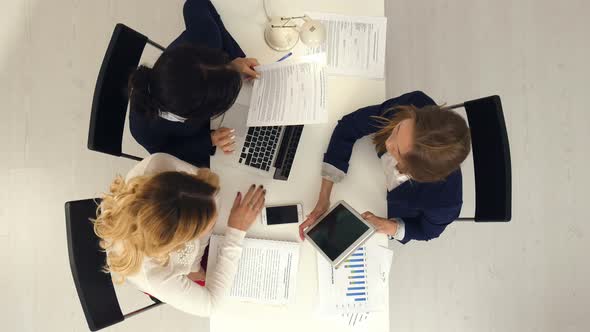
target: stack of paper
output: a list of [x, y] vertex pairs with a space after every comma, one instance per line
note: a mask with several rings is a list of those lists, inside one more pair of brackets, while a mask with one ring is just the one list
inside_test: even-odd
[[322, 316], [337, 320], [354, 329], [361, 329], [366, 326], [371, 312], [385, 310], [388, 297], [387, 287], [393, 254], [391, 250], [375, 244], [371, 244], [358, 248], [337, 270], [319, 254], [317, 258], [319, 291], [319, 312]]
[[[230, 297], [243, 301], [256, 303], [280, 305], [287, 304], [294, 298], [299, 257], [299, 244], [295, 242], [274, 241], [246, 238], [243, 243], [243, 252], [239, 263], [236, 277], [230, 291]], [[212, 235], [210, 241], [209, 248], [208, 269], [214, 269], [217, 263], [218, 251], [224, 236]]]
[[351, 16], [323, 13], [306, 13], [312, 19], [320, 21], [326, 27], [327, 41], [318, 47], [306, 49], [308, 54], [321, 53], [327, 53], [328, 74], [359, 76], [369, 78], [380, 79], [384, 78], [387, 21], [386, 17]]
[[286, 62], [280, 62], [254, 67], [260, 74], [260, 78], [256, 79], [254, 83], [247, 122], [247, 126], [268, 126], [322, 123], [327, 122], [325, 59], [325, 55], [306, 56]]

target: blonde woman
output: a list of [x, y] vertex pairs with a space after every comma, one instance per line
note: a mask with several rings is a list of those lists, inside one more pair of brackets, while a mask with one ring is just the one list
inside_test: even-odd
[[438, 237], [450, 223], [458, 217], [462, 206], [462, 180], [460, 165], [466, 158], [470, 151], [470, 132], [464, 119], [456, 113], [436, 105], [434, 101], [421, 91], [414, 91], [386, 101], [379, 105], [367, 106], [343, 117], [334, 130], [324, 160], [322, 171], [322, 182], [319, 196], [316, 206], [304, 223], [300, 224], [300, 235], [303, 241], [303, 231], [328, 209], [333, 185], [344, 178], [348, 170], [350, 157], [355, 143], [360, 138], [371, 135], [386, 178], [387, 217], [376, 216], [368, 211], [361, 215], [375, 226], [379, 232], [384, 233], [404, 244], [412, 240], [429, 240]]
[[231, 287], [242, 252], [242, 242], [247, 231], [264, 205], [265, 189], [252, 185], [244, 196], [238, 192], [232, 206], [223, 243], [220, 248], [217, 269], [208, 272], [205, 287], [193, 282], [204, 279], [205, 273], [201, 270], [200, 262], [218, 215], [219, 203], [216, 198], [219, 188], [219, 180], [216, 174], [207, 169], [199, 169], [170, 155], [158, 153], [143, 160], [128, 173], [125, 179], [118, 178], [111, 184], [110, 192], [105, 195], [99, 207], [99, 213], [94, 225], [96, 234], [102, 239], [101, 245], [107, 252], [107, 268], [120, 282], [128, 281], [141, 290], [178, 309], [194, 315], [209, 316], [223, 301]]

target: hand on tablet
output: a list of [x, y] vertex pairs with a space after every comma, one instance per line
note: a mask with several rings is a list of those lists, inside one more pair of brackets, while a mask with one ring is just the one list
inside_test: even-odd
[[366, 211], [360, 215], [368, 222], [374, 226], [377, 232], [387, 234], [392, 236], [396, 234], [398, 224], [395, 221], [375, 216], [372, 212]]
[[304, 232], [306, 228], [314, 224], [316, 220], [326, 212], [330, 206], [330, 202], [326, 199], [320, 198], [317, 203], [313, 211], [308, 215], [306, 219], [299, 227], [299, 233], [301, 240], [304, 240]]
[[223, 151], [226, 154], [230, 154], [234, 151], [235, 147], [235, 140], [234, 129], [223, 127], [212, 132], [211, 135], [212, 144]]

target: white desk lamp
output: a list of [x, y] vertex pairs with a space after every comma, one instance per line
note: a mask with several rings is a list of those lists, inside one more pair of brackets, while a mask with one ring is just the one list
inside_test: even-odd
[[[314, 20], [307, 16], [288, 17], [272, 16], [268, 22], [264, 34], [265, 40], [268, 46], [277, 51], [287, 51], [293, 48], [297, 43], [299, 39], [306, 45], [310, 47], [316, 47], [322, 44], [326, 39], [326, 31], [324, 25], [318, 21]], [[305, 22], [299, 27], [292, 21], [296, 19], [300, 19]]]

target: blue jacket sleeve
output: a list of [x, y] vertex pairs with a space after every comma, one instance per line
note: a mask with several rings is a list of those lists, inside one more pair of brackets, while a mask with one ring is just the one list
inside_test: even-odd
[[405, 236], [400, 242], [404, 244], [412, 240], [427, 241], [439, 237], [440, 235], [450, 223], [457, 219], [460, 213], [461, 208], [461, 204], [449, 207], [432, 209], [425, 210], [420, 216], [411, 218], [403, 218], [405, 225]]
[[[216, 48], [222, 48], [229, 56], [231, 60], [240, 57], [245, 57], [244, 53], [238, 44], [225, 27], [220, 16], [212, 3], [208, 0], [187, 0], [183, 10], [185, 21], [187, 35], [187, 39], [194, 43], [203, 43], [209, 47]], [[222, 45], [215, 45], [220, 41]]]
[[346, 173], [348, 170], [349, 162], [355, 142], [362, 137], [375, 133], [380, 129], [380, 122], [372, 117], [377, 116], [382, 116], [385, 111], [395, 106], [404, 105], [414, 105], [417, 107], [434, 104], [431, 98], [420, 91], [414, 91], [386, 101], [379, 105], [367, 106], [345, 116], [339, 121], [332, 134], [328, 148], [323, 161], [336, 167]]
[[192, 164], [198, 167], [203, 167], [210, 168], [210, 156], [215, 150], [212, 144], [209, 132], [205, 132], [198, 135], [186, 137], [177, 137], [171, 140], [163, 147], [161, 152], [168, 153], [182, 160]]

